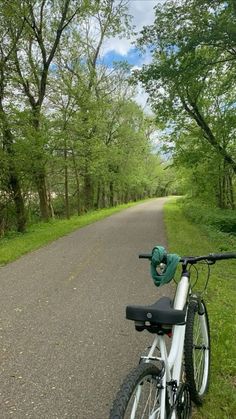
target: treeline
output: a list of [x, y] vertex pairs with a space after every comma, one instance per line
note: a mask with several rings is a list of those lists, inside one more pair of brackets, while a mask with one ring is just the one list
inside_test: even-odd
[[157, 5], [154, 24], [143, 29], [138, 45], [144, 48], [148, 48], [152, 55], [152, 63], [143, 67], [142, 71], [136, 73], [136, 78], [141, 81], [150, 95], [158, 123], [163, 129], [162, 137], [165, 150], [172, 155], [186, 191], [192, 197], [207, 202], [208, 206], [215, 206], [235, 210], [236, 170], [236, 62], [236, 5], [235, 0], [224, 1], [220, 0], [209, 1], [201, 0], [184, 0], [176, 2], [168, 0], [163, 4]]
[[46, 221], [55, 215], [68, 218], [73, 214], [151, 196], [166, 194], [174, 173], [165, 169], [152, 148], [153, 123], [132, 99], [134, 91], [128, 83], [129, 69], [126, 64], [105, 65], [102, 59], [102, 50], [108, 37], [127, 34], [130, 28], [125, 0], [65, 0], [61, 1], [37, 0], [7, 1], [1, 0], [0, 5], [0, 183], [0, 237], [13, 228], [24, 233], [28, 223], [40, 218]]

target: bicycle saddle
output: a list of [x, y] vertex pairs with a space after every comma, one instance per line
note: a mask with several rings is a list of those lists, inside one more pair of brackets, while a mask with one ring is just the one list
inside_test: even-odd
[[126, 307], [126, 318], [130, 320], [141, 322], [148, 322], [151, 324], [168, 325], [185, 324], [185, 316], [186, 310], [177, 310], [172, 307], [172, 300], [167, 297], [161, 297], [158, 301], [151, 305], [147, 306], [130, 305]]

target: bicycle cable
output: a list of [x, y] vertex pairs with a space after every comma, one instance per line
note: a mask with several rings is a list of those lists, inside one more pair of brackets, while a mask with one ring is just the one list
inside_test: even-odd
[[[207, 260], [205, 261], [200, 262], [200, 264], [205, 265], [207, 265], [207, 272], [205, 281], [204, 286], [202, 290], [202, 291], [199, 292], [200, 295], [203, 295], [206, 291], [208, 286], [210, 275], [210, 268], [211, 262], [210, 264]], [[194, 284], [194, 287], [195, 285], [197, 281], [197, 279]], [[197, 271], [199, 270], [195, 267]]]
[[[196, 278], [194, 283], [192, 284], [191, 285], [192, 290], [198, 281], [199, 277], [199, 274], [198, 269], [195, 265], [191, 265], [189, 269], [189, 272], [191, 272], [191, 269], [194, 268], [196, 272]], [[190, 277], [191, 279], [191, 276]]]
[[208, 270], [207, 277], [205, 282], [205, 286], [203, 290], [202, 294], [205, 292], [208, 286], [210, 275], [210, 264], [207, 260], [206, 262], [207, 266], [208, 266]]
[[[202, 291], [199, 292], [200, 295], [203, 295], [205, 292], [208, 286], [210, 275], [210, 265], [213, 264], [209, 261], [206, 260], [199, 262], [199, 264], [206, 265], [207, 265], [207, 273], [204, 286]], [[199, 270], [197, 266], [193, 264], [191, 264], [189, 268], [189, 272], [191, 272], [191, 269], [194, 268], [196, 273], [196, 278], [192, 285], [191, 283], [191, 288], [193, 289], [199, 280]], [[174, 277], [173, 276], [173, 280], [177, 286], [178, 283], [178, 280]]]

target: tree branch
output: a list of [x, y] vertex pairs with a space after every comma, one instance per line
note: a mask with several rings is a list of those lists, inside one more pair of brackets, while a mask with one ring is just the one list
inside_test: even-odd
[[180, 97], [182, 103], [184, 108], [187, 112], [196, 122], [203, 132], [204, 134], [204, 138], [221, 154], [224, 159], [232, 168], [234, 172], [235, 174], [236, 172], [236, 161], [227, 153], [226, 149], [221, 146], [217, 141], [216, 138], [204, 118], [201, 114], [198, 108], [196, 103], [192, 102], [188, 104], [184, 98]]
[[19, 76], [25, 93], [28, 98], [32, 108], [35, 108], [36, 106], [36, 102], [34, 97], [30, 90], [29, 84], [28, 80], [25, 79], [21, 71], [21, 70], [17, 53], [17, 50], [15, 53], [15, 63], [17, 71]]

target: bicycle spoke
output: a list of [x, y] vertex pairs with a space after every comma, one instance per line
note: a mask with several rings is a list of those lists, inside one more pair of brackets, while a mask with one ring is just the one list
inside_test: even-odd
[[202, 382], [202, 377], [203, 365], [204, 359], [202, 351], [199, 351], [198, 359], [196, 364], [197, 366], [196, 370], [196, 374], [195, 378], [197, 386], [197, 389], [200, 390], [200, 386]]
[[150, 387], [149, 389], [149, 393], [146, 403], [144, 407], [143, 413], [141, 417], [141, 419], [144, 419], [144, 415], [146, 411], [147, 406], [149, 405], [149, 417], [150, 415], [150, 402], [152, 390], [152, 388], [153, 387], [149, 386]]

